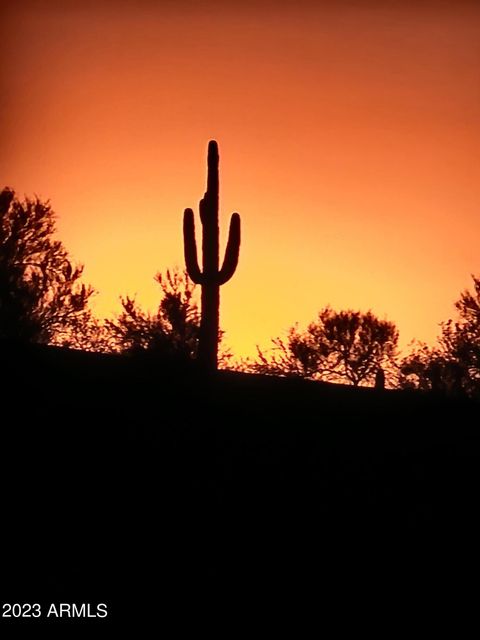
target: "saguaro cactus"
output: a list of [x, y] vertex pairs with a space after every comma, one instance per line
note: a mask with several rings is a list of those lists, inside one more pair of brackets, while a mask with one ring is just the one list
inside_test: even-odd
[[199, 205], [200, 215], [203, 230], [202, 247], [203, 271], [199, 268], [195, 235], [194, 216], [192, 209], [185, 209], [183, 224], [185, 263], [189, 276], [194, 283], [201, 285], [201, 324], [198, 359], [207, 370], [216, 370], [217, 364], [219, 333], [219, 320], [220, 286], [226, 283], [233, 275], [237, 267], [240, 247], [240, 217], [238, 213], [233, 213], [230, 223], [229, 233], [225, 256], [221, 269], [219, 269], [219, 161], [218, 146], [215, 141], [210, 141], [208, 147], [208, 160], [207, 189]]

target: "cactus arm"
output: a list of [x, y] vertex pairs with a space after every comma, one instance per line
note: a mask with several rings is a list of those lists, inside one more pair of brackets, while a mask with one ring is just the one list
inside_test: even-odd
[[204, 280], [198, 264], [197, 250], [196, 243], [195, 234], [194, 215], [192, 209], [186, 209], [184, 213], [183, 225], [184, 243], [184, 253], [187, 272], [192, 281], [196, 284], [203, 284]]
[[206, 224], [208, 218], [207, 197], [208, 193], [204, 193], [204, 198], [202, 198], [199, 203], [199, 208], [200, 218], [202, 225]]
[[222, 267], [219, 273], [218, 284], [221, 285], [225, 284], [234, 274], [238, 264], [240, 246], [241, 236], [241, 230], [240, 217], [238, 213], [234, 213], [231, 218], [227, 245], [224, 259]]
[[14, 192], [8, 188], [4, 188], [0, 193], [0, 217], [7, 213], [14, 198]]

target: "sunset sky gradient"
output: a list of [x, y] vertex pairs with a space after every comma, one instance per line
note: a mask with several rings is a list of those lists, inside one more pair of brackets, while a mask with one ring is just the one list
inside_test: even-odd
[[231, 212], [238, 211], [242, 216], [243, 236], [238, 271], [222, 290], [221, 319], [227, 342], [237, 355], [251, 355], [297, 321], [305, 326], [326, 303], [337, 309], [368, 309], [397, 323], [403, 347], [414, 338], [434, 342], [439, 322], [454, 315], [453, 302], [470, 283], [470, 273], [480, 274], [480, 4], [473, 2], [211, 2], [10, 1], [0, 8], [0, 125], [1, 131], [0, 186], [10, 185], [20, 196], [36, 194], [50, 200], [58, 216], [59, 235], [74, 258], [85, 265], [85, 279], [98, 290], [94, 308], [100, 316], [120, 312], [119, 295], [135, 295], [143, 306], [153, 310], [160, 299], [154, 273], [183, 264], [182, 215], [186, 207], [197, 209], [205, 188], [207, 142], [213, 138], [219, 142], [222, 252]]

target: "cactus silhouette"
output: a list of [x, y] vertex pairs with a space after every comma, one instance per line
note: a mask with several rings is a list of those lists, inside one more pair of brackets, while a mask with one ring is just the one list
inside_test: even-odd
[[188, 274], [193, 282], [201, 285], [201, 324], [199, 342], [198, 360], [205, 369], [214, 371], [217, 367], [219, 332], [219, 320], [220, 286], [226, 283], [233, 275], [237, 267], [240, 247], [240, 217], [238, 213], [234, 213], [231, 218], [225, 257], [221, 269], [219, 269], [219, 157], [217, 141], [210, 141], [208, 147], [208, 157], [207, 190], [199, 204], [200, 216], [203, 231], [202, 250], [203, 270], [201, 271], [198, 263], [193, 210], [185, 209], [183, 225], [185, 262]]

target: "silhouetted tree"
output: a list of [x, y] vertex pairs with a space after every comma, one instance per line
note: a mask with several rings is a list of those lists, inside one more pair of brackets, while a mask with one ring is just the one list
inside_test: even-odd
[[19, 200], [12, 189], [6, 188], [0, 194], [0, 338], [11, 342], [67, 344], [90, 316], [88, 304], [93, 288], [80, 283], [83, 267], [73, 265], [62, 243], [54, 238], [55, 228], [55, 215], [48, 201], [42, 202], [39, 198]]
[[440, 340], [441, 347], [448, 355], [450, 360], [456, 364], [454, 382], [456, 392], [461, 387], [469, 395], [480, 396], [480, 278], [472, 275], [473, 285], [473, 291], [464, 290], [455, 304], [458, 315], [456, 322], [450, 321], [443, 324]]
[[91, 312], [86, 317], [79, 319], [78, 325], [71, 331], [66, 340], [62, 342], [58, 341], [55, 343], [79, 350], [98, 353], [118, 353], [119, 351], [115, 338], [108, 324], [110, 321], [95, 317]]
[[111, 337], [112, 349], [123, 352], [132, 353], [147, 351], [168, 357], [176, 357], [186, 359], [194, 359], [197, 353], [200, 329], [200, 314], [193, 296], [195, 286], [189, 279], [187, 274], [167, 270], [165, 277], [159, 273], [155, 277], [161, 288], [163, 294], [156, 313], [152, 314], [142, 310], [135, 300], [127, 296], [121, 299], [123, 310], [115, 320], [107, 320], [106, 325]]
[[411, 346], [411, 352], [400, 362], [398, 384], [400, 388], [408, 389], [431, 390], [442, 391], [448, 387], [448, 361], [444, 352], [438, 347], [431, 347], [421, 342], [414, 342]]
[[380, 368], [388, 374], [395, 369], [394, 362], [397, 354], [398, 332], [393, 322], [377, 319], [371, 312], [363, 313], [350, 310], [337, 312], [328, 307], [320, 311], [316, 321], [311, 323], [303, 333], [296, 327], [290, 328], [286, 342], [280, 338], [273, 339], [274, 349], [268, 355], [259, 350], [258, 360], [253, 369], [258, 372], [280, 375], [293, 375], [310, 378], [340, 382], [347, 381], [353, 385], [370, 384], [374, 382]]
[[473, 291], [464, 290], [455, 304], [459, 318], [441, 323], [441, 333], [434, 348], [419, 344], [401, 363], [401, 374], [400, 385], [404, 387], [412, 387], [426, 390], [430, 389], [452, 394], [480, 395], [480, 278], [472, 276], [474, 286]]

